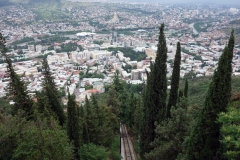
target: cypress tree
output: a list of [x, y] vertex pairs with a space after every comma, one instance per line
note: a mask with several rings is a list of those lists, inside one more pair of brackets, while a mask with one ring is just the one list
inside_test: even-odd
[[142, 97], [141, 96], [137, 96], [139, 97], [136, 99], [136, 108], [133, 115], [133, 129], [138, 136], [140, 135], [140, 131], [143, 117]]
[[[234, 30], [232, 30], [231, 33], [228, 43], [228, 47], [229, 51], [228, 58], [229, 62], [228, 64], [229, 74], [232, 74], [232, 66], [233, 52], [235, 43]], [[226, 84], [229, 86], [229, 91], [227, 92], [231, 92], [231, 86], [230, 84]], [[231, 83], [231, 75], [228, 75], [229, 79], [229, 83]]]
[[70, 93], [68, 93], [68, 97], [67, 112], [68, 117], [67, 124], [67, 133], [70, 140], [74, 142], [73, 143], [75, 148], [75, 155], [77, 159], [78, 157], [78, 151], [80, 144], [80, 132], [79, 121], [77, 109], [76, 103], [73, 95], [70, 95]]
[[180, 42], [177, 43], [177, 48], [175, 56], [173, 69], [171, 83], [171, 88], [170, 92], [169, 99], [167, 107], [167, 115], [166, 115], [169, 119], [170, 117], [170, 111], [172, 106], [174, 106], [175, 107], [177, 103], [178, 97], [178, 90], [179, 86], [180, 72], [181, 56], [181, 49]]
[[93, 140], [92, 136], [93, 136], [92, 134], [93, 128], [92, 128], [94, 124], [93, 125], [92, 116], [92, 108], [90, 103], [86, 95], [85, 100], [85, 106], [84, 104], [85, 110], [85, 119], [84, 130], [84, 134], [82, 138], [83, 138], [85, 144], [92, 142], [92, 138]]
[[[205, 100], [204, 107], [199, 115], [197, 123], [192, 132], [190, 137], [187, 154], [189, 160], [202, 159], [213, 159], [214, 157], [218, 157], [219, 152], [220, 148], [220, 140], [219, 142], [221, 124], [217, 123], [216, 122], [219, 113], [225, 112], [231, 95], [231, 71], [232, 71], [231, 67], [233, 48], [229, 48], [228, 46], [234, 46], [234, 44], [229, 44], [225, 48], [219, 60], [218, 66], [214, 73], [213, 79], [209, 86], [208, 92]], [[234, 37], [232, 32], [229, 42], [234, 42]]]
[[185, 82], [184, 93], [184, 97], [187, 98], [188, 96], [188, 79], [186, 79]]
[[117, 69], [114, 75], [113, 82], [113, 87], [118, 94], [119, 94], [119, 91], [120, 93], [123, 89], [123, 87], [119, 79], [119, 72]]
[[93, 110], [95, 114], [94, 116], [95, 116], [94, 120], [97, 125], [98, 122], [100, 126], [101, 125], [103, 124], [102, 117], [103, 119], [103, 115], [102, 111], [99, 106], [97, 100], [95, 96], [93, 94], [92, 98], [92, 102]]
[[134, 93], [131, 93], [130, 104], [129, 103], [130, 110], [128, 118], [129, 116], [129, 127], [132, 128], [134, 124], [134, 113], [136, 109], [136, 98], [134, 97]]
[[180, 89], [178, 93], [178, 102], [180, 102], [182, 97], [183, 97], [183, 91]]
[[149, 110], [147, 106], [150, 105], [151, 105], [150, 96], [151, 98], [151, 92], [148, 93], [149, 87], [151, 83], [150, 79], [151, 80], [148, 72], [146, 72], [147, 74], [147, 84], [149, 85], [145, 85], [144, 89], [143, 90], [142, 96], [143, 102], [143, 106], [142, 110], [143, 112], [142, 123], [139, 128], [140, 130], [140, 143], [139, 141], [140, 149], [140, 153], [141, 159], [144, 159], [144, 156], [145, 152], [150, 152], [149, 145], [154, 139], [155, 138], [151, 138], [154, 136], [154, 132], [153, 127], [154, 129], [154, 125], [153, 123], [149, 123], [153, 121], [151, 116], [149, 116]]
[[159, 29], [160, 31], [158, 41], [158, 46], [156, 59], [153, 67], [152, 76], [154, 85], [152, 85], [153, 97], [153, 106], [150, 107], [153, 109], [153, 115], [150, 115], [156, 118], [153, 120], [159, 123], [164, 119], [166, 110], [167, 89], [167, 77], [166, 79], [167, 71], [167, 67], [166, 63], [167, 59], [167, 51], [166, 40], [164, 32], [164, 24], [161, 24], [160, 28]]
[[77, 108], [79, 121], [78, 124], [79, 122], [79, 128], [80, 132], [79, 130], [80, 138], [80, 146], [82, 146], [84, 142], [84, 139], [83, 138], [85, 134], [86, 136], [85, 132], [86, 134], [85, 127], [85, 115], [83, 106], [81, 104], [81, 106]]
[[159, 30], [158, 45], [157, 54], [156, 58], [155, 63], [150, 66], [151, 71], [149, 74], [147, 71], [147, 82], [143, 96], [143, 124], [141, 128], [140, 143], [140, 154], [142, 159], [145, 159], [144, 156], [145, 153], [149, 153], [153, 148], [150, 144], [154, 140], [155, 136], [155, 122], [159, 123], [165, 119], [166, 114], [167, 82], [166, 76], [167, 72], [166, 59], [167, 61], [167, 52], [166, 41], [164, 33], [164, 24], [161, 24]]
[[92, 96], [92, 100], [90, 106], [91, 111], [91, 115], [89, 115], [89, 117], [91, 120], [91, 124], [89, 125], [91, 128], [90, 132], [89, 133], [90, 138], [91, 142], [92, 143], [100, 145], [101, 143], [101, 141], [103, 137], [101, 137], [101, 128], [104, 122], [102, 118], [103, 118], [102, 115], [102, 110], [100, 110], [95, 96]]

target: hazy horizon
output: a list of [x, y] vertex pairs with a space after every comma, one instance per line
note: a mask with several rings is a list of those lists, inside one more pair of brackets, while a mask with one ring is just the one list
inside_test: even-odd
[[[115, 0], [117, 1], [121, 1], [136, 2], [140, 2], [149, 3], [153, 2], [169, 4], [187, 4], [185, 3], [190, 4], [218, 4], [231, 5], [233, 8], [235, 4], [236, 5], [239, 7], [240, 3], [240, 0], [211, 0], [213, 1], [209, 0]], [[0, 0], [0, 2], [14, 2], [14, 0]], [[96, 0], [99, 1], [111, 1], [109, 0]], [[38, 0], [39, 2], [41, 1], [45, 1], [46, 3], [46, 0]], [[26, 0], [17, 0], [20, 1], [28, 1]], [[63, 1], [67, 1], [69, 0], [65, 0]], [[35, 0], [33, 0], [33, 1], [37, 1]], [[30, 0], [28, 0], [30, 1], [32, 1]]]
[[177, 4], [182, 3], [188, 3], [193, 4], [193, 3], [197, 4], [195, 3], [210, 4], [218, 4], [233, 5], [240, 5], [240, 0], [216, 0], [212, 1], [208, 0], [127, 0], [129, 1], [133, 1], [138, 2], [136, 1], [143, 2], [152, 2], [167, 3], [177, 3], [175, 4], [179, 3]]

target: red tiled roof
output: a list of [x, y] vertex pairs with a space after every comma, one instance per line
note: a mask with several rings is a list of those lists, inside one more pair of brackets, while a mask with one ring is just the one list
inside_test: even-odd
[[100, 93], [101, 92], [96, 89], [92, 89], [90, 90], [85, 90], [88, 92], [94, 94]]

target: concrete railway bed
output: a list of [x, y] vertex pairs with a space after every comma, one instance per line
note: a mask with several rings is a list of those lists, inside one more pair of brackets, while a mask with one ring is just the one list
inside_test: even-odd
[[134, 151], [134, 149], [132, 143], [128, 134], [127, 129], [125, 125], [121, 125], [121, 135], [123, 148], [122, 149], [124, 150], [124, 154], [122, 151], [123, 155], [121, 156], [123, 156], [123, 160], [137, 160], [136, 155]]

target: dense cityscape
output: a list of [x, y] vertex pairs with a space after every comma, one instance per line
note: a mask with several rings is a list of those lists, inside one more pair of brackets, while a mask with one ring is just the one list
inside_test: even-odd
[[0, 113], [0, 159], [53, 159], [64, 160], [68, 159], [95, 160], [156, 160], [161, 159], [165, 160], [240, 159], [239, 133], [240, 75], [240, 4], [235, 0], [212, 2], [201, 0], [190, 1], [186, 0], [169, 0], [160, 2], [156, 0], [117, 0], [113, 2], [109, 0], [40, 0], [0, 0]]
[[[68, 86], [70, 93], [81, 93], [76, 98], [79, 102], [84, 100], [85, 95], [90, 96], [92, 92], [104, 92], [104, 83], [111, 83], [111, 77], [116, 70], [119, 70], [122, 78], [130, 83], [142, 83], [146, 78], [145, 70], [150, 68], [150, 60], [154, 61], [156, 57], [158, 28], [161, 23], [165, 23], [166, 27], [166, 34], [168, 49], [168, 78], [172, 73], [172, 65], [176, 49], [176, 43], [179, 41], [183, 47], [182, 52], [181, 77], [189, 73], [196, 77], [205, 76], [211, 76], [216, 68], [218, 60], [226, 43], [231, 28], [236, 28], [236, 34], [239, 30], [239, 18], [240, 12], [238, 8], [216, 5], [176, 5], [129, 3], [125, 2], [117, 3], [104, 3], [100, 2], [87, 3], [85, 2], [76, 7], [70, 6], [62, 7], [53, 11], [49, 10], [53, 16], [43, 15], [20, 4], [0, 7], [1, 25], [0, 29], [7, 40], [7, 45], [11, 48], [7, 54], [12, 55], [12, 60], [22, 62], [15, 62], [14, 64], [16, 71], [19, 75], [26, 74], [26, 81], [29, 81], [28, 89], [31, 91], [37, 91], [41, 90], [41, 79], [43, 75], [38, 71], [41, 67], [38, 57], [47, 56], [49, 64], [53, 70], [55, 78], [58, 88], [66, 91]], [[129, 57], [125, 57], [125, 53], [120, 51], [116, 54], [108, 49], [117, 47], [120, 48], [127, 48], [134, 51], [136, 55], [142, 52], [146, 54], [145, 59], [134, 59]], [[234, 52], [233, 69], [233, 75], [239, 75], [240, 67], [238, 55], [240, 54], [240, 46], [236, 45]], [[0, 91], [2, 97], [7, 93], [3, 90], [8, 84], [7, 78], [4, 78], [6, 66], [3, 62], [0, 68], [2, 80]], [[86, 72], [87, 68], [93, 73], [104, 74], [104, 78], [84, 78], [80, 80], [79, 72]], [[76, 46], [67, 50], [62, 48], [68, 44], [76, 44]], [[87, 85], [91, 85], [94, 89], [87, 91], [83, 88]], [[126, 65], [131, 67], [128, 69], [124, 69]], [[62, 37], [60, 38], [51, 39], [51, 37]], [[61, 13], [59, 16], [55, 12]], [[58, 20], [61, 16], [62, 20]], [[239, 43], [239, 36], [237, 40]]]

